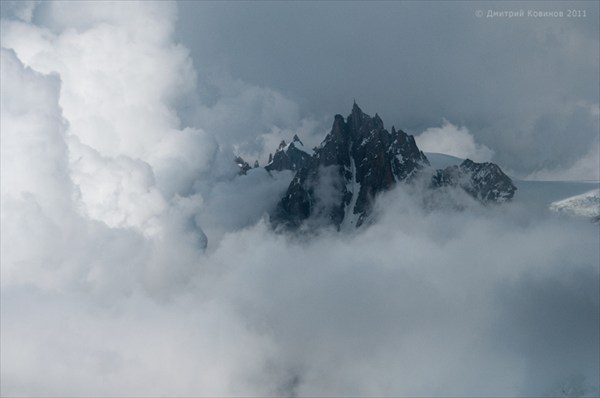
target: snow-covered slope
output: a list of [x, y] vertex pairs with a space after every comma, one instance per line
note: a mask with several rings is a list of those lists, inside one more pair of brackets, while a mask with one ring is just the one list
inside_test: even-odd
[[525, 202], [542, 202], [546, 204], [580, 194], [587, 192], [597, 187], [597, 183], [581, 181], [536, 181], [516, 180], [515, 183], [518, 189], [519, 195], [518, 200]]
[[571, 215], [585, 217], [596, 218], [600, 216], [600, 189], [595, 189], [579, 195], [572, 196], [562, 200], [556, 201], [550, 204], [549, 208], [554, 211]]
[[550, 211], [576, 217], [582, 217], [596, 221], [600, 221], [600, 191], [598, 182], [584, 181], [531, 181], [515, 180], [514, 183], [518, 190], [512, 202], [523, 204], [532, 211], [539, 212], [546, 212]]
[[547, 208], [551, 203], [565, 199], [588, 192], [598, 187], [598, 182], [572, 181], [535, 181], [513, 180], [518, 190], [513, 201], [536, 206]]

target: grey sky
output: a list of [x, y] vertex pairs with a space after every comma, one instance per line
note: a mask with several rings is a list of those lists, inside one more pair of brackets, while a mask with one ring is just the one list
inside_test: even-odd
[[[455, 124], [466, 126], [478, 141], [497, 152], [494, 160], [520, 173], [526, 173], [545, 168], [568, 167], [587, 154], [597, 144], [598, 130], [599, 75], [598, 2], [497, 2], [281, 2], [183, 2], [179, 3], [178, 39], [190, 49], [201, 80], [203, 73], [217, 69], [246, 82], [277, 90], [298, 103], [303, 116], [317, 117], [348, 112], [354, 97], [368, 113], [379, 113], [388, 127], [392, 124], [417, 134], [429, 127], [441, 125], [443, 117]], [[547, 11], [586, 10], [586, 18], [527, 18], [529, 9]], [[524, 18], [486, 18], [488, 11], [510, 11], [525, 10]], [[219, 91], [206, 88], [201, 94], [206, 103], [214, 101]], [[476, 9], [485, 12], [482, 18], [476, 17]]]
[[[322, 229], [315, 235], [293, 236], [272, 231], [267, 217], [294, 176], [289, 171], [272, 175], [260, 167], [240, 176], [231, 151], [243, 150], [261, 155], [297, 130], [307, 144], [331, 125], [333, 112], [348, 113], [354, 97], [368, 113], [379, 112], [385, 122], [419, 133], [427, 127], [433, 141], [450, 121], [455, 135], [485, 156], [487, 152], [468, 139], [495, 150], [497, 160], [527, 172], [561, 160], [578, 159], [594, 148], [593, 106], [598, 103], [598, 3], [584, 3], [588, 16], [581, 21], [476, 19], [477, 3], [190, 3], [151, 2], [66, 1], [62, 2], [2, 2], [0, 68], [0, 346], [0, 395], [107, 396], [470, 396], [599, 396], [600, 323], [598, 225], [547, 210], [548, 203], [592, 188], [597, 184], [521, 182], [514, 202], [485, 208], [451, 190], [438, 201], [418, 184], [402, 185], [376, 197], [374, 212], [376, 222], [351, 234]], [[534, 3], [534, 7], [562, 7], [561, 3]]]

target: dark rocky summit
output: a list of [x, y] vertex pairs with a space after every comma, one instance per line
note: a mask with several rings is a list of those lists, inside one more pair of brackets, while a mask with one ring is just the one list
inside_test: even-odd
[[288, 144], [284, 141], [281, 142], [274, 155], [270, 154], [268, 163], [265, 167], [266, 170], [271, 171], [276, 171], [289, 170], [296, 171], [306, 166], [311, 157], [309, 154], [299, 148], [298, 146], [303, 147], [303, 144], [296, 134], [294, 136], [292, 142]]
[[493, 163], [476, 163], [467, 158], [458, 166], [454, 165], [441, 170], [436, 170], [432, 179], [432, 187], [436, 188], [446, 186], [459, 186], [472, 196], [482, 202], [491, 202], [502, 203], [513, 198], [516, 188], [509, 177], [503, 173], [499, 166]]
[[245, 175], [251, 168], [251, 167], [248, 162], [247, 162], [240, 156], [235, 156], [234, 161], [237, 165], [239, 169], [238, 174], [241, 175]]
[[340, 115], [336, 115], [330, 132], [304, 167], [299, 170], [279, 204], [273, 218], [275, 223], [284, 223], [289, 226], [296, 227], [313, 214], [324, 216], [336, 226], [341, 227], [343, 223], [354, 226], [361, 225], [371, 208], [374, 199], [379, 192], [389, 189], [397, 182], [409, 179], [419, 170], [429, 165], [427, 158], [417, 147], [413, 137], [401, 131], [396, 131], [393, 127], [391, 133], [385, 129], [381, 118], [377, 115], [370, 117], [354, 104], [351, 114], [345, 119]]
[[377, 114], [373, 118], [366, 114], [354, 103], [351, 114], [345, 119], [340, 115], [335, 116], [331, 131], [311, 157], [293, 146], [298, 139], [288, 145], [283, 142], [266, 168], [272, 170], [291, 169], [297, 172], [271, 218], [273, 224], [295, 229], [308, 219], [324, 220], [339, 229], [354, 228], [363, 224], [370, 213], [375, 199], [379, 193], [390, 189], [400, 182], [409, 183], [417, 178], [431, 178], [429, 187], [433, 189], [450, 186], [459, 187], [481, 202], [501, 202], [511, 199], [516, 189], [510, 179], [494, 163], [476, 163], [466, 159], [461, 165], [426, 173], [422, 171], [432, 170], [426, 155], [416, 146], [414, 137], [392, 127], [391, 133], [385, 129], [382, 120]]

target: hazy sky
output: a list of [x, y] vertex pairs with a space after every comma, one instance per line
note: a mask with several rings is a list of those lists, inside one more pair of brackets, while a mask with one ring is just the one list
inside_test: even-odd
[[[506, 167], [525, 174], [541, 169], [565, 169], [588, 155], [592, 171], [599, 168], [597, 159], [599, 127], [599, 35], [597, 2], [398, 2], [181, 2], [176, 38], [188, 47], [199, 72], [217, 69], [249, 83], [279, 91], [299, 104], [301, 116], [346, 115], [354, 98], [369, 113], [379, 112], [385, 122], [417, 134], [428, 128], [441, 126], [443, 117], [455, 125], [466, 126], [478, 142], [494, 150], [496, 160]], [[564, 11], [568, 9], [586, 10], [586, 18], [527, 18], [527, 11]], [[523, 18], [486, 18], [489, 11], [520, 11], [526, 12]], [[208, 104], [218, 96], [218, 90], [205, 90], [203, 98]], [[476, 17], [476, 10], [484, 11], [483, 17]]]
[[[402, 185], [376, 198], [373, 225], [346, 234], [324, 229], [306, 237], [273, 232], [267, 218], [294, 176], [290, 171], [270, 174], [260, 167], [240, 177], [233, 154], [265, 160], [281, 140], [298, 133], [309, 148], [323, 140], [335, 113], [349, 114], [354, 97], [368, 114], [379, 113], [388, 127], [392, 124], [415, 133], [419, 144], [428, 150], [499, 162], [512, 173], [539, 178], [598, 178], [598, 3], [568, 3], [587, 11], [587, 19], [479, 19], [474, 12], [530, 7], [520, 3], [258, 3], [208, 3], [72, 1], [64, 2], [2, 2], [0, 75], [0, 192], [0, 396], [18, 396], [598, 396], [600, 363], [600, 229], [588, 220], [549, 212], [547, 198], [562, 199], [573, 185], [528, 182], [511, 203], [493, 207], [482, 206], [459, 189], [438, 196], [415, 185]], [[561, 3], [534, 2], [534, 9], [567, 8]], [[578, 183], [580, 191], [598, 185]]]

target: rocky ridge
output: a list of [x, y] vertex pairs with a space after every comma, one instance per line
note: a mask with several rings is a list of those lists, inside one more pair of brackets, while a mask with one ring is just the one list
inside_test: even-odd
[[288, 144], [284, 141], [281, 142], [274, 155], [270, 154], [268, 162], [265, 168], [268, 171], [276, 171], [289, 170], [296, 171], [306, 166], [311, 157], [309, 154], [301, 149], [304, 145], [297, 135], [294, 135], [292, 142]]
[[467, 159], [458, 166], [451, 166], [441, 170], [432, 170], [427, 157], [417, 146], [413, 136], [392, 127], [391, 132], [385, 129], [383, 122], [377, 114], [372, 117], [364, 113], [355, 102], [351, 114], [345, 119], [340, 115], [335, 115], [332, 129], [312, 156], [296, 148], [296, 143], [301, 143], [296, 135], [290, 144], [282, 143], [267, 166], [267, 170], [292, 169], [296, 174], [271, 217], [273, 225], [296, 229], [309, 218], [318, 217], [340, 229], [360, 227], [369, 215], [378, 194], [392, 188], [398, 183], [409, 183], [417, 178], [430, 178], [430, 189], [452, 186], [460, 188], [482, 203], [501, 203], [511, 199], [516, 189], [509, 177], [504, 174], [498, 165], [491, 163], [477, 163]]

